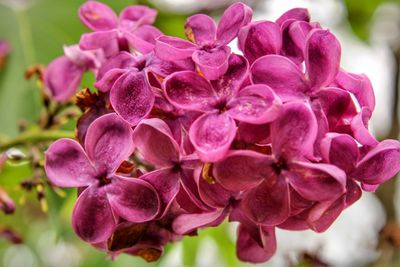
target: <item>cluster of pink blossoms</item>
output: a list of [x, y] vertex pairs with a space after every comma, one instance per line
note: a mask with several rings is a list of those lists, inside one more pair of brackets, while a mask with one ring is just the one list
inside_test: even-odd
[[[344, 210], [360, 198], [362, 190], [373, 191], [400, 170], [400, 143], [395, 140], [378, 141], [369, 133], [367, 125], [375, 105], [372, 85], [366, 76], [347, 72], [340, 68], [341, 47], [335, 36], [310, 19], [308, 11], [300, 8], [290, 10], [275, 21], [252, 21], [252, 10], [243, 3], [235, 3], [225, 11], [218, 25], [208, 16], [199, 13], [187, 19], [185, 30], [188, 40], [167, 36], [151, 25], [155, 21], [156, 11], [143, 6], [126, 7], [118, 17], [108, 6], [89, 0], [78, 10], [81, 21], [94, 32], [83, 34], [78, 46], [65, 47], [65, 55], [54, 60], [45, 71], [45, 84], [53, 99], [63, 102], [74, 95], [84, 72], [91, 71], [95, 74], [98, 93], [83, 101], [88, 107], [77, 124], [77, 140], [61, 139], [52, 144], [46, 152], [46, 173], [53, 184], [63, 187], [79, 187], [79, 196], [72, 214], [73, 228], [80, 238], [113, 256], [123, 253], [141, 256], [149, 261], [158, 259], [167, 243], [178, 240], [185, 235], [195, 235], [198, 229], [220, 225], [225, 219], [239, 223], [237, 235], [237, 255], [242, 261], [266, 262], [276, 251], [275, 229], [325, 231]], [[241, 54], [232, 53], [229, 44], [237, 38]]]

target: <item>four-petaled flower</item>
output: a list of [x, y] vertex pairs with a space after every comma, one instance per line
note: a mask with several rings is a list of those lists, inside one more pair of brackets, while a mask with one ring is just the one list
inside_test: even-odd
[[231, 51], [228, 45], [237, 35], [241, 27], [249, 23], [252, 17], [252, 10], [247, 6], [242, 3], [235, 3], [228, 8], [224, 13], [217, 27], [213, 19], [206, 15], [202, 14], [195, 15], [188, 18], [185, 27], [186, 35], [191, 42], [174, 37], [164, 36], [159, 37], [156, 43], [155, 52], [159, 58], [172, 61], [191, 57], [197, 65], [199, 69], [207, 79], [213, 80], [217, 79], [227, 71], [228, 67], [228, 61]]
[[155, 27], [150, 25], [154, 22], [157, 14], [156, 10], [143, 6], [130, 6], [121, 11], [118, 18], [113, 10], [107, 6], [97, 1], [88, 1], [79, 8], [79, 15], [82, 23], [95, 32], [83, 34], [79, 43], [81, 49], [86, 50], [90, 50], [103, 49], [107, 57], [115, 55], [120, 51], [129, 51], [129, 46], [131, 46], [141, 53], [145, 54], [152, 51], [155, 43], [155, 39], [163, 34]]
[[113, 232], [119, 217], [132, 222], [143, 222], [148, 221], [156, 217], [160, 208], [160, 202], [157, 191], [147, 182], [139, 178], [130, 178], [119, 175], [117, 171], [122, 162], [132, 154], [134, 149], [132, 138], [132, 130], [126, 123], [115, 114], [107, 114], [97, 119], [92, 123], [87, 131], [84, 148], [74, 140], [68, 139], [61, 139], [52, 144], [46, 152], [46, 172], [50, 181], [54, 184], [61, 187], [83, 187], [73, 211], [72, 220], [73, 227], [77, 234], [84, 240], [91, 243], [96, 243], [106, 240]]
[[297, 194], [306, 201], [315, 202], [323, 202], [335, 200], [346, 192], [346, 174], [336, 166], [324, 163], [313, 163], [308, 160], [312, 155], [312, 148], [317, 136], [317, 121], [310, 107], [300, 102], [293, 102], [285, 105], [278, 119], [271, 123], [271, 139], [272, 155], [266, 155], [251, 151], [231, 151], [224, 160], [215, 164], [213, 170], [214, 177], [219, 181], [222, 186], [229, 190], [238, 192], [246, 191], [241, 201], [240, 207], [245, 215], [253, 221], [262, 225], [275, 226], [285, 222], [293, 212], [292, 202], [296, 205], [299, 200], [292, 195]]
[[229, 59], [229, 68], [225, 74], [217, 80], [209, 81], [195, 72], [189, 71], [177, 72], [166, 78], [164, 82], [164, 88], [167, 99], [179, 109], [199, 111], [203, 113], [190, 127], [189, 136], [201, 160], [208, 162], [214, 162], [222, 159], [228, 150], [236, 134], [236, 127], [235, 120], [256, 124], [261, 124], [273, 121], [279, 113], [279, 109], [281, 105], [281, 101], [269, 87], [264, 85], [251, 85], [241, 88], [242, 84], [247, 77], [248, 69], [248, 64], [245, 58], [232, 54]]

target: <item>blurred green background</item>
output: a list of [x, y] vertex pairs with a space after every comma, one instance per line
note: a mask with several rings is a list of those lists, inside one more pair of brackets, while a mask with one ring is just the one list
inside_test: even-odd
[[[22, 192], [18, 185], [33, 174], [30, 164], [26, 162], [7, 163], [0, 174], [0, 184], [6, 189], [17, 204], [17, 212], [10, 217], [0, 213], [0, 227], [10, 227], [22, 235], [25, 242], [21, 245], [12, 245], [0, 237], [0, 266], [7, 267], [79, 267], [87, 267], [164, 266], [173, 267], [174, 257], [183, 257], [182, 261], [185, 266], [195, 266], [198, 258], [211, 254], [216, 255], [225, 266], [242, 266], [236, 259], [234, 241], [231, 233], [232, 229], [224, 225], [216, 229], [210, 229], [200, 232], [200, 237], [185, 238], [181, 244], [167, 246], [166, 254], [159, 263], [151, 264], [146, 263], [141, 259], [122, 255], [115, 261], [107, 260], [105, 254], [97, 251], [78, 239], [72, 231], [70, 223], [70, 215], [77, 193], [73, 190], [64, 190], [65, 196], [61, 197], [50, 190], [45, 191], [49, 208], [47, 213], [43, 212], [34, 192]], [[0, 0], [0, 38], [10, 42], [12, 50], [5, 67], [0, 73], [0, 139], [4, 140], [17, 136], [20, 123], [32, 125], [39, 119], [40, 109], [39, 92], [35, 79], [29, 81], [24, 79], [25, 68], [33, 64], [47, 64], [53, 59], [63, 53], [62, 45], [78, 43], [81, 34], [88, 30], [80, 22], [76, 12], [83, 1], [76, 0]], [[354, 35], [367, 43], [369, 39], [369, 26], [375, 10], [378, 6], [387, 1], [375, 0], [345, 0], [348, 16]], [[183, 36], [183, 25], [187, 15], [161, 12], [155, 24], [167, 35]], [[122, 8], [138, 2], [130, 0], [103, 0], [118, 13]], [[92, 87], [93, 78], [89, 75], [82, 80], [82, 87]], [[198, 247], [207, 245], [206, 254], [200, 254]], [[304, 262], [298, 266], [311, 266]], [[70, 124], [69, 130], [73, 130], [74, 125]], [[140, 1], [142, 5], [147, 1]]]

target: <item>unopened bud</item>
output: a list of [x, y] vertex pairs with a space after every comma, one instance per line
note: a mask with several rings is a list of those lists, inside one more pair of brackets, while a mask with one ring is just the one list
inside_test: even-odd
[[0, 188], [0, 209], [6, 214], [10, 214], [14, 213], [15, 209], [15, 205], [13, 201], [8, 195], [5, 191], [4, 189]]

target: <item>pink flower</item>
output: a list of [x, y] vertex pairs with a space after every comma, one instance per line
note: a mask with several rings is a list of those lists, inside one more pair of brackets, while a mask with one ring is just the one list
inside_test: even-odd
[[292, 102], [283, 106], [283, 110], [279, 118], [271, 124], [271, 137], [272, 155], [265, 155], [250, 151], [233, 151], [222, 161], [214, 164], [213, 173], [218, 182], [226, 189], [237, 192], [241, 191], [245, 192], [241, 202], [241, 208], [244, 214], [254, 222], [269, 226], [274, 226], [283, 223], [291, 214], [292, 194], [292, 190], [306, 201], [317, 202], [323, 202], [335, 200], [345, 193], [346, 187], [346, 174], [336, 166], [323, 163], [313, 163], [306, 159], [313, 154], [312, 150], [317, 134], [317, 122], [311, 108], [302, 103]]
[[155, 57], [152, 53], [140, 56], [134, 56], [127, 52], [120, 52], [120, 53], [106, 61], [99, 70], [97, 77], [98, 81], [94, 84], [100, 91], [105, 92], [110, 91], [110, 102], [116, 113], [134, 126], [149, 114], [153, 106], [155, 99], [149, 80], [149, 75], [155, 75], [159, 77], [164, 77], [177, 71], [193, 69], [194, 65], [186, 60], [175, 62], [162, 61]]
[[251, 8], [242, 3], [235, 3], [228, 8], [224, 13], [217, 27], [213, 19], [203, 14], [198, 14], [188, 18], [185, 27], [186, 34], [190, 42], [174, 37], [163, 36], [158, 38], [156, 43], [155, 52], [158, 57], [162, 59], [171, 61], [188, 58], [192, 58], [200, 70], [207, 79], [214, 80], [218, 78], [226, 72], [228, 68], [228, 62], [231, 50], [227, 45], [236, 37], [241, 27], [245, 25], [251, 20], [252, 14]]
[[63, 187], [84, 187], [74, 207], [72, 223], [75, 231], [83, 240], [92, 243], [96, 243], [106, 240], [112, 233], [119, 217], [132, 222], [143, 222], [148, 221], [156, 217], [159, 211], [160, 200], [156, 191], [149, 183], [141, 179], [124, 177], [116, 173], [120, 164], [132, 154], [134, 147], [132, 139], [132, 129], [115, 114], [107, 114], [95, 120], [87, 131], [84, 148], [74, 140], [68, 139], [61, 139], [51, 145], [46, 153], [46, 173], [53, 184]]
[[71, 46], [65, 46], [64, 51], [65, 55], [57, 58], [48, 65], [44, 75], [44, 83], [52, 99], [56, 101], [65, 101], [69, 99], [74, 95], [80, 84], [83, 74], [90, 69], [95, 69], [100, 65], [101, 56], [99, 52], [89, 51], [83, 51], [76, 45]]
[[79, 43], [82, 50], [90, 50], [103, 49], [107, 57], [115, 55], [120, 51], [129, 51], [129, 45], [133, 47], [139, 52], [144, 54], [152, 51], [155, 43], [155, 38], [163, 34], [158, 29], [150, 25], [154, 22], [157, 12], [153, 9], [143, 6], [138, 5], [134, 6], [130, 6], [121, 11], [119, 17], [106, 5], [96, 1], [88, 1], [79, 8], [79, 16], [83, 24], [95, 32], [83, 34]]
[[[340, 45], [334, 35], [326, 30], [316, 29], [308, 33], [305, 43], [305, 65], [306, 73], [302, 72], [301, 68], [292, 61], [283, 56], [275, 55], [267, 55], [262, 57], [255, 61], [251, 67], [252, 81], [256, 84], [266, 84], [272, 88], [284, 102], [296, 99], [303, 99], [306, 95], [310, 96], [316, 94], [323, 88], [328, 86], [332, 83], [339, 71], [341, 51]], [[267, 68], [264, 66], [270, 66]]]
[[280, 100], [268, 86], [260, 85], [250, 85], [242, 89], [241, 86], [247, 77], [248, 67], [247, 61], [243, 57], [232, 54], [229, 59], [229, 68], [225, 74], [217, 80], [211, 82], [194, 72], [177, 72], [167, 77], [164, 82], [164, 88], [166, 96], [170, 102], [178, 108], [203, 112], [204, 114], [194, 121], [189, 131], [190, 139], [196, 150], [201, 160], [208, 162], [214, 162], [222, 159], [228, 150], [236, 134], [236, 127], [235, 120], [256, 124], [260, 124], [273, 121], [277, 116], [281, 104]]
[[[193, 177], [193, 170], [199, 163], [197, 157], [190, 155], [184, 155], [177, 141], [173, 138], [172, 133], [168, 125], [160, 119], [148, 119], [143, 121], [134, 129], [133, 138], [139, 152], [147, 163], [154, 165], [157, 169], [141, 176], [141, 179], [148, 182], [153, 185], [159, 193], [163, 204], [164, 212], [167, 212], [169, 207], [176, 198], [179, 192], [183, 190], [183, 194], [190, 199], [187, 200], [199, 206], [203, 206], [199, 199], [196, 186]], [[185, 208], [185, 202], [181, 205]]]

